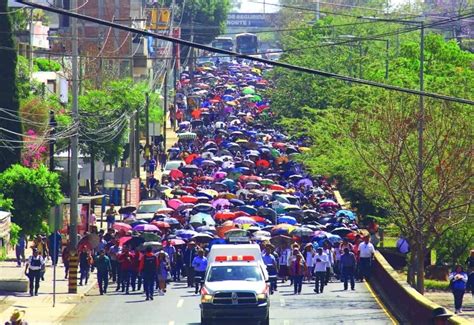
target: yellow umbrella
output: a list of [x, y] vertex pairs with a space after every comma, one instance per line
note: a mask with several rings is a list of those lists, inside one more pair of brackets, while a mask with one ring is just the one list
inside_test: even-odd
[[248, 143], [248, 140], [244, 139], [239, 139], [234, 142], [238, 143]]
[[166, 197], [171, 198], [173, 198], [173, 194], [171, 192], [174, 190], [172, 189], [168, 189], [162, 192], [164, 193]]
[[312, 150], [308, 147], [299, 147], [299, 150], [302, 152], [306, 152]]
[[207, 190], [200, 191], [207, 194], [213, 197], [217, 197], [219, 193], [217, 191], [209, 189], [205, 189]]

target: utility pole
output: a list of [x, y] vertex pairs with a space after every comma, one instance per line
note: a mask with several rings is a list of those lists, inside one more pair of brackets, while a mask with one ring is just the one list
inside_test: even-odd
[[166, 151], [167, 135], [167, 130], [166, 125], [167, 121], [168, 101], [168, 64], [169, 66], [168, 61], [166, 64], [166, 69], [165, 73], [164, 80], [163, 108], [164, 112], [163, 121], [163, 145], [164, 151]]
[[149, 105], [150, 103], [149, 94], [147, 91], [146, 95], [145, 114], [145, 126], [146, 142], [146, 146], [148, 147], [150, 143], [149, 122]]
[[[69, 239], [69, 246], [72, 258], [70, 261], [70, 265], [69, 284], [68, 288], [69, 293], [77, 293], [77, 232], [78, 210], [78, 137], [79, 127], [76, 127], [75, 133], [71, 138], [71, 163], [70, 184], [71, 188], [70, 193], [70, 216]], [[78, 41], [77, 18], [71, 17], [72, 23], [71, 27], [72, 41], [72, 111], [73, 123], [79, 123], [78, 98]], [[71, 8], [77, 8], [77, 0], [71, 0]]]
[[[422, 94], [420, 94], [419, 98], [418, 127], [417, 125], [418, 133], [418, 150], [417, 173], [417, 202], [418, 214], [417, 223], [419, 254], [423, 253], [425, 249], [423, 246], [422, 230], [421, 230], [423, 223], [423, 182], [424, 164], [423, 160], [424, 146], [424, 121], [425, 117], [424, 102], [424, 98]], [[419, 82], [419, 88], [422, 93], [424, 89], [424, 22], [420, 21], [420, 59]], [[422, 294], [424, 290], [424, 283], [423, 278], [424, 268], [419, 267], [425, 265], [419, 262], [420, 261], [424, 260], [424, 256], [418, 256], [417, 281], [417, 290]]]
[[135, 169], [136, 177], [140, 178], [140, 153], [139, 149], [140, 143], [140, 112], [138, 108], [136, 112], [135, 123]]

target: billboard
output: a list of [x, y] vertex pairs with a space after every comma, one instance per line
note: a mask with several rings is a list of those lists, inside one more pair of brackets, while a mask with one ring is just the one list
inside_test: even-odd
[[275, 22], [278, 14], [272, 13], [229, 13], [227, 17], [227, 27], [271, 27], [275, 26]]

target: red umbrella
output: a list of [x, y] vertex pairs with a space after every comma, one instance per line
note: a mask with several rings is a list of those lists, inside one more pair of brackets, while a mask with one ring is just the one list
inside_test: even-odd
[[197, 203], [198, 199], [197, 197], [186, 195], [188, 196], [184, 196], [180, 197], [180, 200], [184, 203]]
[[239, 217], [245, 216], [249, 216], [251, 215], [246, 212], [242, 211], [237, 211], [233, 213], [236, 215], [234, 216]]
[[254, 221], [262, 223], [266, 222], [267, 220], [266, 218], [259, 216], [251, 216], [250, 219], [251, 217]]
[[170, 228], [170, 226], [167, 222], [161, 221], [152, 221], [151, 224], [154, 225], [159, 228], [162, 229]]
[[192, 164], [192, 161], [200, 156], [196, 154], [191, 154], [185, 158], [186, 165], [187, 164]]
[[182, 190], [187, 192], [191, 194], [193, 194], [197, 191], [196, 190], [194, 187], [188, 186], [182, 186], [181, 189]]
[[118, 222], [117, 222], [113, 224], [113, 229], [117, 230], [118, 231], [124, 231], [126, 232], [132, 230], [132, 228], [129, 224]]
[[261, 159], [256, 162], [256, 166], [265, 168], [269, 168], [270, 167], [270, 163], [266, 160]]
[[280, 142], [276, 142], [271, 145], [275, 148], [285, 148], [287, 145], [284, 143]]
[[257, 181], [257, 182], [261, 180], [262, 179], [261, 177], [254, 175], [250, 175], [252, 176], [248, 176], [246, 180], [247, 181]]
[[231, 220], [235, 218], [237, 218], [236, 217], [235, 213], [228, 211], [221, 211], [217, 213], [216, 213], [214, 217], [215, 220]]
[[179, 179], [184, 177], [183, 171], [182, 173], [181, 171], [177, 169], [174, 169], [170, 171], [170, 174], [169, 174], [172, 179]]
[[270, 184], [268, 188], [271, 190], [282, 191], [286, 190], [285, 189], [285, 187], [277, 184], [272, 184], [271, 186]]
[[180, 245], [184, 245], [185, 243], [186, 242], [180, 239], [172, 239], [170, 240], [169, 241], [170, 245], [175, 246]]
[[127, 236], [123, 237], [122, 236], [119, 240], [118, 238], [118, 242], [119, 246], [123, 246], [126, 242], [132, 238], [131, 236]]
[[199, 109], [194, 109], [191, 114], [192, 117], [197, 120], [198, 119], [200, 119], [202, 111]]

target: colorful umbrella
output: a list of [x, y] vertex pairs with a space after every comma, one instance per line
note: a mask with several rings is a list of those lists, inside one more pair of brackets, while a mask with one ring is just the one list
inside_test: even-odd
[[179, 199], [173, 199], [168, 201], [168, 206], [174, 210], [176, 210], [179, 206], [183, 204], [184, 202]]
[[169, 174], [172, 179], [174, 179], [174, 180], [183, 178], [184, 176], [183, 172], [178, 169], [174, 169], [170, 171], [170, 174]]
[[113, 229], [119, 231], [124, 231], [126, 232], [132, 230], [132, 227], [129, 225], [128, 224], [119, 222], [115, 222], [113, 225]]
[[248, 224], [252, 225], [257, 223], [257, 221], [256, 221], [250, 217], [239, 217], [235, 219], [234, 218], [234, 223], [236, 224], [245, 225], [243, 224]]
[[152, 224], [140, 224], [142, 225], [138, 225], [133, 228], [134, 231], [147, 232], [160, 232], [160, 231], [158, 227]]

